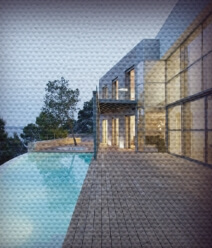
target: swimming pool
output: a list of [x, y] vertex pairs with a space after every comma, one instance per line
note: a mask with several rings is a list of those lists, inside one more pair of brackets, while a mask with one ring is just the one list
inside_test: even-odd
[[0, 167], [0, 247], [5, 248], [13, 247], [30, 248], [40, 248], [61, 247], [64, 239], [85, 177], [93, 154], [89, 153], [27, 153], [16, 158], [6, 163]]

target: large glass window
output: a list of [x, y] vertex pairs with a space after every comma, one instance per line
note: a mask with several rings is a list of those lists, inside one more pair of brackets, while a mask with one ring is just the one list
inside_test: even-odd
[[169, 108], [168, 113], [168, 119], [169, 129], [176, 130], [180, 130], [181, 128], [181, 105], [176, 106], [171, 108]]
[[165, 81], [165, 62], [163, 61], [146, 61], [144, 65], [144, 82], [147, 83], [164, 83]]
[[181, 131], [169, 131], [169, 139], [168, 143], [169, 145], [168, 149], [169, 147], [169, 152], [173, 153], [174, 154], [180, 155], [182, 154], [181, 149]]
[[146, 83], [144, 86], [144, 101], [145, 107], [151, 107], [153, 108], [164, 107], [165, 103], [165, 84], [163, 83]]
[[144, 143], [144, 132], [143, 128], [144, 122], [144, 110], [142, 108], [138, 108], [138, 123], [137, 127], [138, 139], [138, 149], [139, 151], [143, 151]]
[[129, 100], [135, 100], [135, 70], [133, 69], [131, 70], [126, 72], [126, 87], [128, 90], [126, 93], [126, 99]]
[[192, 33], [186, 41], [181, 48], [181, 52], [182, 52], [184, 56], [181, 56], [181, 63], [183, 64], [184, 68], [181, 69], [183, 69], [190, 65], [200, 58], [202, 55], [202, 38], [201, 27], [199, 27], [196, 31]]
[[102, 120], [102, 142], [103, 144], [107, 144], [108, 140], [108, 121], [106, 120]]
[[145, 145], [152, 145], [160, 152], [164, 152], [165, 150], [165, 111], [152, 111], [150, 112], [146, 112], [145, 115]]
[[172, 79], [172, 80], [167, 83], [167, 102], [168, 104], [176, 101], [180, 99], [180, 76], [176, 76], [176, 77]]
[[208, 159], [207, 157], [208, 160], [208, 163], [212, 165], [212, 131], [208, 131], [208, 153], [207, 151], [208, 155]]
[[[182, 155], [200, 161], [205, 162], [207, 158], [208, 163], [212, 164], [212, 95], [200, 98], [200, 93], [202, 94], [204, 90], [208, 90], [212, 88], [212, 14], [208, 19], [195, 30], [167, 61], [167, 81], [166, 85], [167, 99], [167, 104], [173, 103], [178, 101], [179, 105], [168, 108], [168, 148], [171, 153]], [[207, 109], [205, 103], [205, 99], [207, 99]], [[209, 90], [204, 93], [207, 94]], [[207, 120], [205, 119], [207, 115]]]
[[112, 82], [112, 98], [118, 100], [119, 97], [118, 92], [118, 80], [116, 80]]
[[112, 145], [114, 146], [118, 146], [119, 148], [119, 118], [113, 118], [112, 121]]
[[107, 99], [108, 97], [108, 87], [105, 85], [106, 86], [102, 87], [102, 97], [103, 99]]
[[194, 101], [184, 104], [184, 121], [183, 119], [184, 125], [184, 129], [204, 129], [205, 127], [205, 116], [204, 99], [200, 99], [195, 101]]
[[125, 116], [125, 148], [135, 148], [135, 117], [134, 115], [132, 116]]
[[180, 72], [180, 49], [179, 49], [171, 56], [170, 57], [167, 61], [167, 80], [169, 80], [173, 77]]
[[208, 104], [207, 109], [207, 121], [208, 119], [207, 124], [208, 129], [212, 130], [212, 95], [210, 95], [209, 97], [208, 95], [207, 102], [208, 102], [207, 106]]
[[212, 15], [210, 15], [210, 16], [203, 25], [203, 51], [203, 55], [207, 53], [212, 50]]
[[157, 132], [157, 134], [164, 136], [165, 126], [165, 111], [158, 112], [154, 111], [156, 112], [146, 112], [145, 117], [145, 131], [150, 133], [153, 132]]
[[206, 56], [203, 59], [203, 80], [204, 88], [205, 90], [211, 88], [212, 88], [212, 52], [210, 53]]
[[184, 155], [190, 158], [200, 161], [204, 162], [205, 160], [205, 132], [203, 131], [185, 131], [184, 133], [183, 131], [184, 139]]
[[207, 148], [208, 150], [207, 149], [208, 158], [207, 156], [208, 163], [212, 165], [212, 95], [211, 95], [207, 97], [207, 126], [208, 130], [207, 134], [208, 134], [207, 144]]
[[199, 92], [201, 92], [202, 88], [202, 70], [201, 65], [202, 61], [198, 61], [190, 67], [181, 75], [182, 87], [182, 97], [190, 96]]

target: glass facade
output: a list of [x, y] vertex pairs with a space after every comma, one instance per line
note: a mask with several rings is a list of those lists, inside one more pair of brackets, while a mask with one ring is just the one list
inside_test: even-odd
[[[212, 88], [212, 79], [211, 81], [212, 77], [212, 53], [210, 53], [206, 55], [203, 59], [203, 86], [204, 90], [206, 90]], [[211, 38], [212, 40], [212, 37]]]
[[208, 134], [208, 140], [207, 144], [208, 142], [207, 149], [207, 159], [209, 164], [212, 164], [212, 131], [209, 131]]
[[140, 113], [139, 117], [138, 134], [142, 141], [138, 140], [138, 144], [141, 148], [142, 152], [145, 148], [148, 152], [149, 147], [156, 151], [161, 152], [165, 152], [165, 61], [146, 61], [144, 64], [144, 82], [142, 99], [143, 113], [143, 117]]
[[125, 86], [127, 89], [126, 96], [126, 100], [135, 100], [135, 71], [136, 70], [132, 69], [131, 70], [126, 72], [125, 85]]
[[[148, 151], [149, 147], [151, 151], [160, 152], [168, 152], [205, 163], [212, 164], [212, 60], [212, 14], [196, 27], [193, 31], [176, 49], [166, 60], [148, 60], [136, 65], [125, 71], [123, 88], [119, 89], [121, 83], [122, 77], [113, 79], [111, 87], [112, 99], [127, 100], [137, 100], [136, 108], [129, 108], [128, 111], [134, 111], [134, 113], [125, 113], [123, 121], [120, 120], [120, 132], [116, 131], [117, 123], [113, 120], [112, 145], [123, 144], [119, 147], [124, 147], [128, 149], [136, 147], [137, 151]], [[103, 88], [103, 95], [107, 98], [107, 93], [105, 88]], [[124, 133], [123, 137], [118, 140], [117, 135]], [[107, 130], [105, 123], [104, 132]], [[124, 127], [121, 131], [122, 126]]]
[[168, 127], [167, 134], [167, 139], [168, 151], [173, 154], [179, 155], [209, 164], [212, 164], [212, 81], [212, 16], [209, 16], [206, 20], [197, 27], [194, 31], [167, 60], [167, 68], [166, 72], [167, 78], [166, 86], [167, 114]]
[[167, 85], [167, 104], [172, 103], [180, 99], [180, 94], [181, 90], [180, 85], [180, 77], [179, 75], [170, 80], [168, 84]]
[[112, 82], [112, 99], [118, 100], [119, 98], [118, 80], [116, 80]]
[[171, 131], [176, 130], [181, 130], [181, 106], [177, 105], [179, 106], [175, 106], [171, 108], [169, 108], [168, 115], [168, 126]]
[[168, 82], [170, 80], [180, 72], [180, 59], [181, 55], [180, 53], [180, 49], [176, 49], [178, 50], [171, 56], [170, 57], [167, 61], [167, 69], [166, 74], [167, 72], [167, 78]]
[[182, 154], [181, 149], [181, 131], [170, 131], [169, 134], [168, 138], [169, 140], [168, 145], [169, 143], [168, 147], [169, 151], [170, 152], [174, 154], [180, 155]]
[[205, 128], [205, 105], [204, 98], [201, 99], [185, 103], [183, 106], [183, 112], [184, 110], [183, 117], [184, 129], [186, 130], [190, 130], [190, 129], [194, 130], [199, 129], [204, 130]]
[[212, 16], [211, 14], [203, 24], [203, 55], [207, 54], [207, 53], [211, 52], [212, 48]]
[[[199, 92], [202, 91], [202, 61], [199, 61], [197, 62], [187, 69], [181, 74], [181, 86], [182, 88], [181, 95], [182, 99], [184, 97], [190, 96]], [[180, 85], [180, 82], [179, 83]]]
[[180, 49], [181, 51], [181, 69], [183, 69], [189, 66], [198, 60], [202, 55], [202, 27], [200, 26], [191, 34], [181, 47]]

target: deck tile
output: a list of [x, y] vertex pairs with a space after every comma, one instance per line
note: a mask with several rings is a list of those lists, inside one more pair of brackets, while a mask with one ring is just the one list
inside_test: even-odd
[[63, 244], [63, 248], [77, 247], [86, 248], [105, 248], [109, 247], [124, 248], [136, 247], [151, 248], [182, 248], [211, 247], [212, 239], [212, 169], [208, 167], [186, 160], [166, 154], [146, 154], [127, 152], [107, 152], [103, 150], [99, 153], [97, 162], [93, 160], [90, 165]]

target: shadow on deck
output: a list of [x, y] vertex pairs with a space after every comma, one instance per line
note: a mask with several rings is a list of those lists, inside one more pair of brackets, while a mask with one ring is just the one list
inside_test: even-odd
[[88, 171], [63, 244], [63, 248], [71, 247], [75, 248], [80, 247], [116, 247], [114, 248], [123, 247], [150, 247], [154, 248], [161, 247], [183, 247], [187, 248], [202, 247], [211, 247], [212, 243], [212, 169], [205, 166], [166, 154], [154, 153], [135, 153], [131, 151], [120, 152], [101, 149], [99, 153], [97, 161], [92, 161]]

